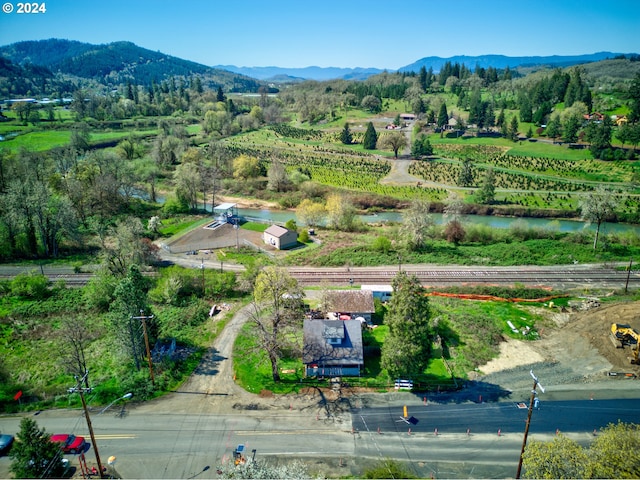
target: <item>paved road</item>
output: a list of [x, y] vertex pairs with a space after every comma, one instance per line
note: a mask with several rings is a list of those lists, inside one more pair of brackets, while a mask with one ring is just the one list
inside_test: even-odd
[[[513, 476], [522, 439], [522, 411], [511, 404], [502, 403], [429, 405], [425, 407], [418, 396], [400, 393], [369, 396], [361, 395], [330, 402], [319, 393], [264, 400], [246, 393], [233, 383], [231, 357], [235, 337], [250, 314], [248, 306], [238, 312], [219, 336], [190, 380], [176, 392], [160, 399], [128, 408], [129, 416], [115, 418], [111, 412], [91, 417], [102, 457], [117, 456], [116, 469], [126, 478], [216, 478], [215, 466], [228, 460], [235, 445], [243, 442], [249, 451], [256, 448], [257, 456], [275, 462], [292, 458], [305, 460], [324, 475], [361, 477], [363, 469], [382, 458], [388, 457], [409, 461], [416, 474], [423, 477], [434, 476], [444, 478]], [[532, 436], [549, 440], [557, 427], [585, 443], [592, 439], [594, 425], [604, 426], [609, 419], [629, 410], [627, 403], [587, 402], [587, 407], [575, 408], [576, 402], [553, 405], [551, 398], [536, 415], [536, 419], [550, 418], [546, 431], [539, 431], [535, 423], [532, 429]], [[44, 411], [36, 418], [51, 433], [71, 432], [89, 437], [80, 411]], [[0, 432], [18, 432], [19, 417], [0, 417]], [[399, 421], [404, 403], [420, 421], [412, 427]], [[566, 392], [562, 400], [586, 397], [585, 389]], [[8, 476], [9, 460], [4, 456], [0, 460], [0, 479]], [[631, 398], [640, 398], [639, 382], [628, 383]], [[513, 400], [527, 399], [526, 391], [512, 394]], [[93, 450], [86, 455], [90, 465], [94, 463]], [[621, 420], [634, 421], [634, 416], [625, 413]], [[200, 259], [185, 259], [199, 268]], [[586, 418], [601, 418], [588, 424], [580, 422]]]
[[[265, 458], [272, 462], [294, 458], [310, 460], [313, 467], [346, 475], [361, 476], [363, 468], [387, 457], [406, 461], [418, 476], [426, 478], [432, 475], [442, 478], [513, 476], [517, 465], [527, 411], [514, 402], [446, 404], [420, 403], [414, 396], [406, 395], [408, 414], [420, 420], [414, 426], [404, 422], [401, 394], [386, 406], [355, 405], [345, 423], [325, 418], [317, 409], [287, 411], [239, 412], [232, 414], [218, 414], [201, 411], [166, 413], [151, 412], [144, 406], [134, 408], [123, 418], [105, 415], [92, 418], [102, 457], [117, 456], [116, 469], [124, 478], [216, 478], [215, 466], [230, 460], [231, 453], [237, 444], [245, 444], [248, 451], [256, 449], [256, 458]], [[593, 438], [593, 429], [620, 420], [630, 422], [637, 420], [637, 400], [542, 401], [540, 411], [534, 411], [530, 433], [530, 439], [551, 440], [557, 429], [585, 445]], [[38, 423], [52, 432], [73, 430], [84, 434], [84, 420], [79, 411], [47, 411], [38, 416]], [[0, 418], [0, 427], [4, 432], [17, 430], [18, 418]], [[0, 477], [6, 472], [8, 461], [7, 457], [0, 459]], [[93, 450], [87, 453], [88, 464], [93, 464]]]

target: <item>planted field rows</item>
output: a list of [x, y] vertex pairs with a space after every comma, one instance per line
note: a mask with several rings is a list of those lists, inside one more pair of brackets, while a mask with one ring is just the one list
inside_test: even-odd
[[570, 180], [586, 182], [596, 182], [600, 181], [615, 182], [629, 182], [633, 174], [633, 163], [620, 161], [616, 162], [606, 162], [589, 159], [573, 160], [553, 158], [538, 156], [511, 155], [504, 147], [485, 145], [438, 144], [434, 146], [434, 152], [440, 157], [462, 160], [469, 159], [478, 164], [484, 164], [508, 170], [513, 170], [525, 172], [535, 172], [551, 177], [561, 177], [566, 181]]
[[426, 181], [423, 185], [406, 185], [380, 184], [381, 180], [390, 173], [392, 160], [384, 160], [370, 152], [354, 150], [339, 143], [337, 132], [298, 128], [287, 125], [277, 125], [265, 130], [253, 132], [227, 141], [228, 147], [238, 155], [242, 153], [257, 157], [268, 167], [272, 159], [276, 158], [284, 164], [289, 172], [297, 170], [309, 176], [311, 180], [324, 185], [387, 196], [402, 200], [421, 198], [433, 201], [444, 201], [450, 188], [457, 188], [463, 160], [470, 159], [473, 163], [473, 180], [469, 188], [476, 189], [480, 187], [488, 168], [493, 168], [495, 175], [496, 199], [502, 203], [530, 208], [550, 208], [572, 210], [578, 208], [581, 195], [596, 188], [598, 181], [608, 181], [620, 197], [621, 212], [633, 212], [636, 207], [636, 200], [625, 195], [629, 188], [634, 166], [628, 162], [604, 162], [593, 160], [560, 159], [510, 154], [510, 147], [497, 145], [436, 143], [433, 150], [442, 158], [411, 164], [408, 173]]

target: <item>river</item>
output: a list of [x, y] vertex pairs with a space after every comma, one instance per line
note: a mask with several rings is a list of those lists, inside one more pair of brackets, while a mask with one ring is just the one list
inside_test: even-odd
[[[564, 232], [573, 232], [585, 229], [595, 231], [595, 225], [587, 225], [583, 222], [574, 220], [553, 220], [540, 218], [520, 217], [509, 217], [474, 215], [465, 215], [462, 223], [471, 224], [479, 224], [502, 229], [508, 228], [516, 221], [531, 228], [544, 228]], [[279, 223], [284, 223], [292, 218], [298, 222], [295, 212], [278, 210], [262, 209], [238, 208], [238, 214], [247, 219], [267, 220]], [[398, 212], [382, 212], [375, 214], [357, 216], [365, 223], [392, 222], [402, 222], [402, 214]], [[631, 231], [640, 236], [640, 225], [636, 225], [604, 222], [601, 226], [601, 233], [622, 233]], [[435, 224], [443, 224], [443, 215], [438, 213], [432, 213]]]
[[[563, 232], [573, 232], [585, 229], [589, 231], [595, 231], [596, 227], [577, 220], [554, 220], [546, 218], [520, 217], [509, 217], [478, 215], [462, 215], [463, 223], [484, 225], [494, 228], [507, 229], [516, 221], [531, 228], [543, 228]], [[237, 213], [248, 220], [269, 221], [283, 224], [292, 218], [297, 224], [301, 225], [294, 211], [268, 209], [238, 208]], [[402, 213], [392, 211], [366, 215], [357, 215], [363, 223], [402, 222]], [[600, 234], [633, 232], [640, 237], [640, 225], [632, 224], [602, 222]], [[432, 217], [437, 225], [444, 223], [442, 214], [433, 212]], [[157, 196], [157, 203], [164, 203], [164, 197]], [[138, 193], [139, 198], [145, 198], [146, 194]], [[210, 203], [206, 205], [207, 210], [211, 211]]]

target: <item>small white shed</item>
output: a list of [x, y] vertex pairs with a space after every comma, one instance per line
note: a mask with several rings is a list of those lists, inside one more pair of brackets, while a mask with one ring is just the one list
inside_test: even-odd
[[297, 245], [297, 232], [289, 230], [278, 225], [272, 225], [263, 232], [263, 239], [265, 243], [274, 247], [280, 250], [290, 248]]

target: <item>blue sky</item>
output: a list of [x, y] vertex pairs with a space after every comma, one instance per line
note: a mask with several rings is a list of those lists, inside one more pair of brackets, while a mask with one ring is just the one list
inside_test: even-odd
[[511, 56], [534, 55], [569, 55], [608, 51], [640, 54], [640, 0], [538, 0], [534, 1], [492, 0], [270, 0], [46, 0], [46, 14], [16, 14], [17, 0], [0, 0], [2, 4], [10, 3], [15, 8], [13, 13], [0, 13], [0, 46], [24, 40], [63, 38], [98, 44], [122, 40], [131, 41], [142, 47], [209, 65], [303, 67], [307, 66], [368, 67], [395, 69], [427, 56], [502, 54]]

